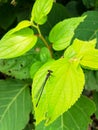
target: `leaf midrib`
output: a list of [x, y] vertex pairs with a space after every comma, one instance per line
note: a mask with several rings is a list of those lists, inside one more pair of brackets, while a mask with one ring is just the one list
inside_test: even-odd
[[17, 98], [21, 93], [28, 85], [26, 84], [23, 88], [22, 86], [22, 90], [21, 88], [20, 90], [15, 96], [9, 104], [5, 110], [1, 117], [0, 122], [0, 124], [3, 119], [4, 119], [5, 115], [9, 109], [10, 107]]

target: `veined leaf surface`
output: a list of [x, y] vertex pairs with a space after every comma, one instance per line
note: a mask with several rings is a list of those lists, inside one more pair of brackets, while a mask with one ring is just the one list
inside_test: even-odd
[[80, 22], [84, 22], [82, 21], [84, 20], [86, 16], [82, 17], [79, 17], [66, 19], [62, 21], [55, 25], [51, 31], [50, 30], [49, 38], [50, 42], [54, 43], [53, 44], [53, 48], [56, 50], [63, 50], [70, 45], [73, 35], [74, 37], [74, 32], [77, 27], [80, 23]]
[[[68, 111], [61, 115], [58, 119], [48, 126], [46, 126], [44, 125], [44, 121], [39, 124], [36, 128], [36, 130], [44, 130], [42, 129], [47, 130], [86, 130], [88, 129], [88, 125], [91, 123], [91, 119], [90, 117], [95, 111], [95, 105], [93, 101], [84, 96], [80, 96], [82, 97], [80, 98], [79, 99]], [[84, 105], [85, 104], [87, 105]]]
[[19, 23], [18, 24], [13, 30], [13, 32], [15, 32], [27, 27], [31, 26], [31, 21], [25, 20], [24, 20]]
[[70, 58], [70, 61], [77, 60], [84, 68], [93, 69], [97, 70], [98, 68], [98, 50], [96, 49], [95, 48], [96, 43], [96, 39], [95, 39], [88, 41], [84, 41], [76, 39], [72, 42], [74, 43], [69, 47], [68, 48], [65, 52], [64, 55], [64, 57], [69, 58]]
[[47, 19], [47, 15], [50, 11], [52, 7], [53, 3], [53, 0], [43, 0], [43, 3], [42, 0], [36, 0], [33, 7], [31, 15], [31, 21], [33, 21], [37, 23], [38, 24], [44, 24], [45, 23]]
[[24, 128], [27, 123], [29, 119], [29, 115], [32, 107], [31, 106], [31, 99], [29, 91], [29, 89], [28, 85], [18, 80], [0, 80], [0, 130], [22, 130]]
[[17, 57], [24, 54], [25, 53], [31, 49], [35, 44], [37, 40], [37, 38], [34, 34], [32, 30], [28, 28], [23, 28], [25, 29], [22, 29], [14, 33], [10, 32], [12, 31], [9, 32], [1, 39], [0, 44], [0, 59], [5, 59]]
[[[47, 125], [51, 123], [58, 117], [70, 108], [77, 100], [80, 96], [82, 92], [84, 85], [84, 76], [83, 72], [81, 68], [77, 62], [71, 62], [68, 60], [64, 58], [63, 58], [56, 61], [52, 61], [52, 63], [47, 63], [35, 74], [32, 91], [32, 95], [35, 111], [36, 123], [39, 124], [42, 120], [46, 120], [46, 123]], [[36, 108], [36, 106], [41, 89], [43, 83], [47, 75], [48, 71], [49, 70], [53, 71], [53, 72], [47, 81], [43, 92], [38, 105]]]

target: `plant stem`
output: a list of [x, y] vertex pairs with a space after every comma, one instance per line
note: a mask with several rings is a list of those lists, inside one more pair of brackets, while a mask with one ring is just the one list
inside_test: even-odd
[[52, 53], [51, 46], [49, 46], [46, 40], [43, 36], [42, 34], [40, 35], [39, 36], [46, 46], [50, 52], [52, 58]]
[[48, 44], [48, 43], [42, 34], [39, 28], [39, 26], [34, 24], [33, 27], [35, 27], [38, 31], [39, 35], [38, 35], [40, 38], [44, 43], [46, 47], [47, 47], [50, 52], [52, 58], [52, 52], [51, 48]]

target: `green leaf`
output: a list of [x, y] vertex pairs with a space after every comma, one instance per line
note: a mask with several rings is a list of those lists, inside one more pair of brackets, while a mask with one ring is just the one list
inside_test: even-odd
[[31, 78], [33, 78], [35, 74], [38, 70], [43, 64], [41, 61], [37, 61], [33, 64], [32, 65], [30, 69], [30, 74]]
[[49, 50], [45, 47], [43, 47], [40, 52], [40, 60], [44, 63], [48, 61], [50, 58], [51, 60], [51, 56]]
[[[85, 22], [80, 23], [80, 24], [75, 31], [75, 36], [73, 37], [86, 41], [88, 41], [94, 38], [96, 38], [97, 40], [98, 42], [98, 15], [98, 11], [88, 11], [86, 12], [82, 15], [86, 15], [87, 16], [84, 21]], [[98, 43], [97, 41], [97, 45]]]
[[[44, 130], [42, 129], [47, 130], [87, 130], [88, 128], [88, 126], [91, 122], [90, 116], [95, 112], [95, 106], [94, 102], [91, 102], [93, 101], [84, 96], [80, 96], [82, 97], [80, 98], [79, 99], [68, 111], [61, 115], [58, 119], [48, 126], [46, 126], [48, 127], [44, 126], [44, 122], [40, 123], [36, 128], [36, 130]], [[87, 105], [84, 105], [85, 104]]]
[[98, 50], [94, 49], [93, 51], [93, 49], [90, 51], [81, 59], [80, 64], [85, 68], [96, 70], [98, 70]]
[[76, 39], [75, 39], [72, 45], [69, 47], [68, 48], [65, 52], [64, 55], [64, 57], [69, 57], [70, 59], [70, 61], [76, 60], [80, 62], [81, 65], [85, 68], [96, 69], [94, 70], [98, 69], [98, 50], [96, 49], [95, 48], [96, 43], [96, 39], [94, 39], [90, 41], [83, 41]]
[[19, 23], [18, 24], [13, 30], [12, 28], [13, 32], [13, 33], [18, 31], [24, 28], [31, 26], [31, 22], [27, 20], [24, 20]]
[[11, 31], [10, 31], [1, 39], [0, 44], [0, 59], [5, 59], [17, 57], [22, 55], [28, 51], [34, 46], [37, 41], [37, 38], [34, 34], [32, 30], [28, 28], [23, 28], [25, 29], [22, 29], [16, 32], [11, 34]]
[[85, 77], [86, 81], [85, 85], [85, 89], [90, 90], [97, 90], [98, 92], [98, 85], [96, 77], [96, 75], [95, 71], [87, 70], [85, 70]]
[[26, 125], [29, 120], [29, 115], [32, 107], [31, 104], [31, 98], [28, 85], [25, 83], [18, 80], [0, 80], [0, 129], [3, 130], [22, 130]]
[[20, 24], [19, 22], [17, 26], [6, 33], [3, 37], [3, 39], [10, 37], [8, 36], [24, 28], [31, 26], [31, 21], [25, 20], [24, 20], [20, 22]]
[[[73, 42], [73, 44], [68, 48], [71, 48], [72, 47], [75, 52], [77, 56], [78, 58], [79, 56], [79, 58], [84, 56], [89, 52], [95, 48], [96, 44], [96, 39], [95, 39], [88, 41], [84, 41], [77, 39], [76, 38]], [[66, 54], [66, 51], [65, 52]], [[70, 55], [70, 54], [69, 53], [69, 55]]]
[[[47, 63], [35, 74], [33, 82], [32, 95], [35, 112], [36, 124], [39, 124], [42, 120], [46, 120], [46, 124], [48, 125], [54, 121], [58, 117], [70, 108], [77, 100], [80, 96], [82, 92], [84, 85], [84, 75], [82, 70], [77, 62], [71, 62], [68, 60], [64, 58], [63, 58], [56, 61], [52, 61]], [[40, 93], [42, 89], [42, 86], [47, 76], [48, 72], [48, 70], [54, 71], [53, 72], [47, 80], [46, 85], [45, 83], [44, 89], [39, 102], [38, 106], [36, 108], [36, 105], [38, 101]]]
[[68, 14], [66, 10], [65, 6], [63, 6], [63, 5], [58, 3], [54, 3], [52, 8], [48, 16], [47, 21], [45, 24], [40, 26], [41, 31], [43, 35], [47, 35], [48, 36], [50, 31], [54, 25], [63, 20], [66, 18], [68, 18], [69, 15]]
[[83, 17], [79, 17], [66, 19], [61, 22], [60, 22], [54, 26], [54, 27], [51, 31], [49, 35], [49, 39], [51, 43], [52, 41], [53, 45], [53, 48], [56, 50], [62, 50], [69, 46], [71, 42], [73, 35], [74, 37], [74, 32], [77, 27], [80, 23], [81, 21], [82, 23], [85, 18], [85, 16]]
[[97, 120], [98, 118], [98, 92], [95, 92], [93, 96], [93, 99], [96, 105], [96, 109], [95, 113]]
[[31, 17], [31, 21], [33, 21], [37, 23], [38, 24], [44, 24], [45, 23], [47, 19], [47, 15], [50, 11], [52, 7], [53, 3], [53, 0], [42, 0], [44, 1], [40, 0], [36, 0], [32, 10]]
[[35, 50], [34, 48], [25, 54], [19, 57], [10, 59], [1, 59], [0, 62], [0, 71], [5, 74], [13, 77], [16, 79], [26, 79], [30, 78], [30, 69], [32, 64], [37, 60], [39, 59], [35, 56], [37, 55]]
[[50, 60], [52, 60], [51, 57], [49, 50], [45, 47], [42, 47], [40, 51], [40, 60], [35, 62], [36, 63], [33, 63], [30, 69], [30, 74], [32, 79], [33, 78], [35, 74], [41, 66], [45, 63]]

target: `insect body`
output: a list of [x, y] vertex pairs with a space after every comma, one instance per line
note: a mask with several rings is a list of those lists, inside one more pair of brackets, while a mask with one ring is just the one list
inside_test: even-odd
[[36, 107], [38, 106], [40, 99], [44, 89], [44, 87], [48, 79], [48, 78], [52, 75], [50, 74], [54, 72], [52, 70], [48, 70], [48, 72], [44, 81], [42, 85], [42, 88], [37, 102]]

